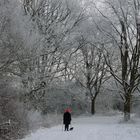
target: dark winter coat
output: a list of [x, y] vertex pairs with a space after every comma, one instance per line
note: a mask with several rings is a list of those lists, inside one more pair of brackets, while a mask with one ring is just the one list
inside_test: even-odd
[[70, 124], [71, 120], [71, 114], [69, 112], [65, 112], [63, 116], [63, 124]]

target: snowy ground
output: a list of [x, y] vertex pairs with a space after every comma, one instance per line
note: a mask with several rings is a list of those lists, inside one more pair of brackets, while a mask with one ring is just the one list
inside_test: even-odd
[[44, 130], [43, 128], [33, 133], [32, 133], [24, 139], [22, 140], [140, 140], [140, 120], [138, 120], [135, 122], [127, 124], [121, 123], [119, 123], [119, 121], [121, 117], [120, 116], [104, 117], [95, 116], [93, 117], [84, 117], [73, 119], [72, 123], [74, 128], [74, 130], [72, 131], [67, 131], [69, 132], [62, 131], [62, 125], [60, 125], [47, 129], [45, 128]]

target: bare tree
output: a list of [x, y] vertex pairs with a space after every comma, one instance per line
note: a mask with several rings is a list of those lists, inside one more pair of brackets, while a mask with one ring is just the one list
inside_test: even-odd
[[[97, 97], [100, 92], [101, 87], [103, 83], [104, 81], [105, 83], [106, 70], [106, 66], [105, 61], [103, 55], [103, 51], [100, 47], [99, 49], [99, 44], [97, 45], [96, 43], [96, 45], [88, 41], [85, 37], [81, 36], [77, 41], [78, 41], [80, 47], [77, 50], [72, 56], [72, 63], [69, 63], [68, 68], [71, 70], [69, 70], [73, 76], [75, 80], [79, 82], [83, 88], [84, 87], [87, 91], [86, 94], [89, 98], [90, 96], [91, 104], [91, 113], [94, 114], [95, 114], [95, 102]], [[74, 59], [75, 57], [75, 60], [73, 60]]]
[[[108, 14], [109, 15], [103, 14], [103, 12], [97, 8], [98, 12], [103, 16], [106, 22], [111, 28], [112, 29], [107, 31], [103, 26], [99, 29], [107, 35], [105, 36], [109, 36], [118, 47], [119, 51], [119, 60], [121, 69], [120, 71], [121, 75], [114, 70], [114, 66], [112, 62], [111, 64], [110, 58], [106, 55], [106, 63], [109, 67], [110, 68], [110, 72], [112, 75], [122, 87], [124, 91], [120, 94], [124, 102], [124, 120], [126, 121], [130, 120], [130, 115], [132, 102], [132, 98], [133, 94], [138, 88], [139, 83], [140, 79], [139, 69], [140, 63], [139, 65], [140, 51], [140, 18], [139, 14], [140, 10], [140, 4], [138, 0], [126, 1], [117, 0], [115, 1], [106, 1], [106, 5], [109, 9]], [[109, 13], [113, 12], [113, 15]]]
[[[40, 99], [40, 95], [45, 95], [43, 94], [38, 95], [38, 91], [39, 93], [41, 89], [44, 94], [45, 89], [40, 88], [38, 89], [40, 83], [45, 82], [47, 88], [54, 80], [58, 79], [62, 80], [65, 74], [64, 73], [66, 67], [65, 54], [69, 48], [68, 42], [69, 42], [72, 35], [78, 27], [81, 22], [83, 19], [83, 11], [81, 11], [75, 8], [71, 7], [68, 1], [62, 0], [37, 0], [39, 1], [32, 0], [28, 1], [26, 0], [24, 4], [26, 14], [30, 14], [31, 18], [38, 30], [41, 38], [37, 46], [38, 47], [37, 52], [32, 55], [34, 55], [28, 62], [26, 69], [25, 75], [23, 79], [23, 83], [24, 83], [26, 89], [28, 89], [28, 96], [31, 92], [32, 94], [33, 99], [37, 95]], [[45, 96], [41, 96], [42, 100]]]

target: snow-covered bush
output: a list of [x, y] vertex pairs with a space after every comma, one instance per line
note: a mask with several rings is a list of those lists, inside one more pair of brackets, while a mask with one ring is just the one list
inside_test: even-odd
[[[9, 133], [8, 136], [14, 139], [20, 138], [26, 134], [27, 134], [28, 128], [27, 115], [27, 111], [24, 107], [23, 105], [19, 100], [19, 91], [14, 88], [13, 85], [13, 79], [11, 77], [5, 76], [2, 80], [2, 78], [1, 76], [0, 83], [0, 124], [2, 124], [8, 121], [10, 121]], [[11, 80], [12, 82], [10, 82]]]
[[36, 110], [32, 110], [28, 112], [28, 119], [29, 129], [30, 131], [34, 131], [38, 129], [43, 127], [48, 128], [54, 125], [60, 124], [62, 121], [62, 116], [64, 115], [60, 114], [54, 113], [53, 114], [49, 113], [46, 115], [44, 115], [40, 112]]

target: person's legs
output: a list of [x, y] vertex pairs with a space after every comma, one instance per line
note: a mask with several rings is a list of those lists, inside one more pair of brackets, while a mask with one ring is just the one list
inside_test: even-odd
[[68, 126], [69, 125], [65, 124], [65, 131], [68, 131]]
[[65, 124], [65, 131], [68, 131], [69, 129], [69, 124]]
[[69, 131], [69, 123], [67, 126], [67, 131]]

